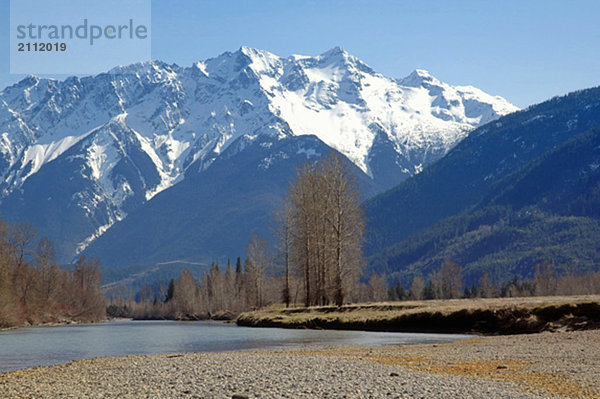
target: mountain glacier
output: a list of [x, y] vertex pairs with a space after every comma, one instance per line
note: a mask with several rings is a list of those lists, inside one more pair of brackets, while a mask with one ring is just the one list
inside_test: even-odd
[[[185, 67], [154, 61], [118, 67], [97, 76], [73, 77], [60, 81], [30, 76], [0, 92], [0, 210], [8, 220], [26, 220], [39, 227], [41, 232], [60, 242], [58, 252], [62, 260], [69, 260], [117, 223], [164, 191], [193, 175], [202, 174], [226, 154], [230, 157], [260, 141], [266, 153], [260, 164], [263, 169], [276, 168], [278, 153], [269, 153], [269, 147], [278, 141], [296, 137], [312, 136], [344, 155], [382, 190], [392, 187], [442, 156], [474, 128], [518, 109], [503, 98], [489, 95], [472, 86], [454, 86], [441, 82], [424, 70], [416, 70], [404, 79], [386, 78], [338, 46], [316, 57], [294, 55], [282, 58], [263, 50], [243, 47], [238, 50]], [[306, 148], [304, 156], [310, 156], [310, 148]]]

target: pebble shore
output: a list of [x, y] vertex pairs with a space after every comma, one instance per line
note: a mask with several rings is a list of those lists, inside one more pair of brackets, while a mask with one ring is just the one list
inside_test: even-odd
[[85, 360], [63, 365], [16, 371], [0, 375], [0, 397], [7, 398], [323, 398], [600, 398], [600, 330], [586, 331], [543, 333], [539, 334], [475, 338], [450, 344], [368, 347], [338, 347], [313, 349], [264, 350], [237, 352], [134, 356]]

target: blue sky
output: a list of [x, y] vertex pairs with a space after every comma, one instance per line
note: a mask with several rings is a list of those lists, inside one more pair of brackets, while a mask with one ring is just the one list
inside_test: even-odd
[[[233, 51], [243, 45], [265, 49], [281, 56], [293, 54], [317, 55], [338, 44], [386, 76], [404, 77], [417, 68], [427, 69], [436, 77], [451, 84], [471, 84], [493, 94], [500, 95], [522, 107], [574, 90], [600, 85], [600, 1], [445, 1], [321, 0], [291, 1], [287, 0], [245, 1], [154, 0], [152, 4], [152, 58], [187, 66], [198, 60], [213, 57], [225, 51]], [[0, 89], [24, 77], [9, 74], [9, 0], [0, 0]], [[106, 9], [107, 16], [113, 11]]]

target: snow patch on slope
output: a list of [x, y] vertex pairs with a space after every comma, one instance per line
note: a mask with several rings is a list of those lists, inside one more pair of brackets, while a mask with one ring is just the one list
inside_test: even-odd
[[95, 232], [86, 238], [76, 246], [75, 255], [76, 256], [82, 253], [95, 239], [99, 237], [103, 234], [117, 221], [123, 220], [119, 217], [116, 221], [111, 219], [108, 223], [97, 228]]
[[45, 164], [52, 161], [58, 157], [89, 134], [89, 132], [81, 136], [67, 136], [55, 142], [52, 142], [48, 144], [35, 144], [26, 149], [24, 154], [22, 163], [29, 171], [28, 173], [21, 177], [21, 182], [23, 182], [32, 175], [38, 172], [41, 167]]

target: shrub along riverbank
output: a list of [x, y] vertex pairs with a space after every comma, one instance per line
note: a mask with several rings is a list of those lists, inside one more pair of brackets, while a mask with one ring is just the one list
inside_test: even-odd
[[490, 298], [414, 301], [347, 305], [340, 307], [331, 306], [302, 308], [272, 308], [240, 314], [236, 321], [239, 326], [265, 327], [360, 330], [405, 332], [458, 333], [508, 334], [530, 333], [562, 329], [573, 330], [600, 328], [600, 295], [586, 296], [537, 297], [517, 298]]

